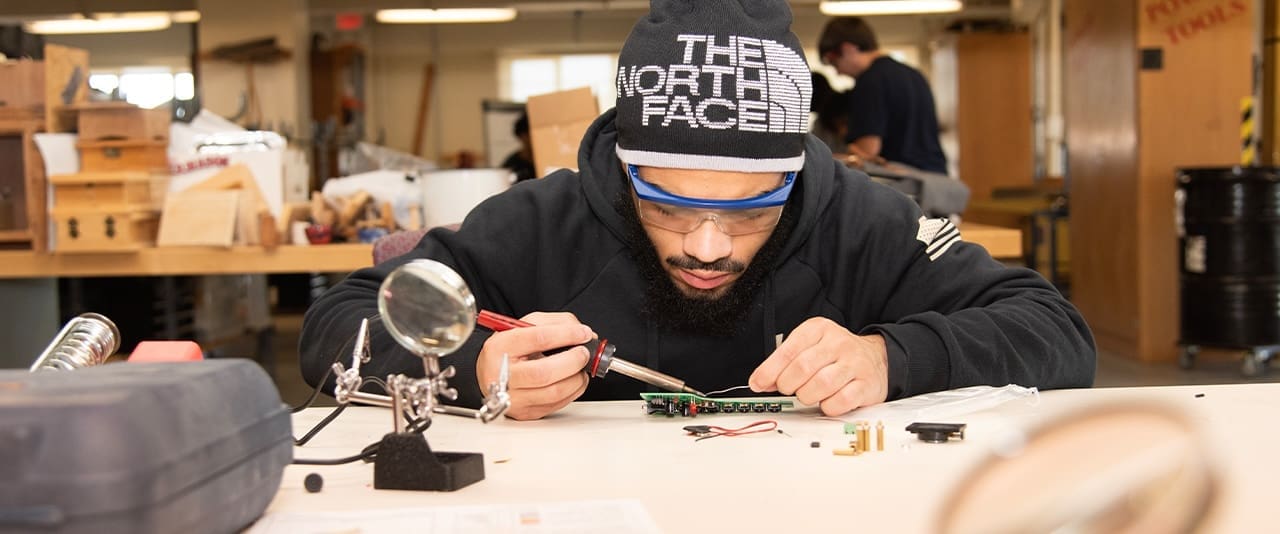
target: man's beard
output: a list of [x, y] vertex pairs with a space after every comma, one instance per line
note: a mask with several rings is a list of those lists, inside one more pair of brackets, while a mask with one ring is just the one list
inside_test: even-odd
[[[630, 191], [625, 191], [614, 201], [616, 210], [623, 216], [626, 228], [626, 241], [646, 286], [645, 300], [641, 313], [661, 329], [684, 333], [728, 338], [741, 328], [752, 304], [796, 225], [799, 206], [790, 199], [771, 235], [748, 264], [726, 257], [709, 264], [687, 255], [672, 256], [660, 261], [655, 247], [641, 224]], [[705, 270], [729, 273], [742, 273], [723, 294], [687, 295], [678, 288], [663, 263], [679, 268]], [[792, 199], [799, 197], [793, 190]]]

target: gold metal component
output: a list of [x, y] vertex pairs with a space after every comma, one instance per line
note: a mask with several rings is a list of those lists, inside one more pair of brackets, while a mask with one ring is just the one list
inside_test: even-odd
[[860, 454], [859, 450], [852, 448], [838, 448], [832, 450], [834, 455], [845, 456], [855, 456]]
[[876, 428], [876, 445], [877, 451], [884, 451], [884, 426], [882, 421], [877, 421]]
[[865, 421], [860, 421], [858, 424], [857, 435], [857, 439], [860, 451], [870, 451], [869, 423]]

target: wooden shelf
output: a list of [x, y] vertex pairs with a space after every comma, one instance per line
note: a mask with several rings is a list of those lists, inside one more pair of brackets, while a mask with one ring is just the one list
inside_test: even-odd
[[75, 253], [53, 254], [30, 251], [0, 251], [0, 279], [13, 278], [194, 275], [217, 274], [348, 272], [372, 265], [372, 246], [367, 244], [336, 244], [316, 246], [281, 246], [270, 252], [259, 246], [213, 247], [152, 247], [133, 252], [107, 253]]
[[[334, 244], [315, 246], [282, 246], [269, 252], [259, 246], [213, 247], [153, 247], [134, 252], [108, 253], [75, 253], [53, 254], [30, 251], [0, 251], [0, 279], [64, 277], [143, 276], [269, 273], [349, 272], [372, 265], [372, 244]], [[964, 240], [981, 245], [994, 257], [1000, 259], [1020, 258], [1022, 253], [1021, 230], [968, 223], [961, 223], [960, 228]]]
[[13, 243], [30, 242], [32, 239], [31, 233], [27, 230], [23, 229], [24, 230], [12, 230], [0, 231], [0, 243]]

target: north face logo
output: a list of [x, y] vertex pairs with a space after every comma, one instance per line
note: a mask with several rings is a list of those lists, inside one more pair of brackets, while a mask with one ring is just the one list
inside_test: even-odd
[[667, 127], [678, 124], [691, 128], [781, 133], [803, 133], [807, 131], [808, 107], [812, 91], [807, 64], [795, 51], [773, 40], [739, 36], [718, 37], [711, 35], [680, 34], [676, 39], [682, 47], [683, 53], [679, 64], [620, 66], [617, 76], [618, 94], [626, 97], [641, 96], [641, 125]]

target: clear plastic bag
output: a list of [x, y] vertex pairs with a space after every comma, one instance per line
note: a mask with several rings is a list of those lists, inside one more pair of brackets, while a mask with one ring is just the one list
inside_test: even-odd
[[925, 394], [858, 409], [842, 418], [848, 420], [869, 420], [948, 422], [953, 418], [991, 408], [1012, 400], [1022, 399], [1030, 405], [1036, 405], [1039, 401], [1039, 394], [1037, 388], [1028, 388], [1010, 384], [1002, 387], [984, 386], [974, 386]]

